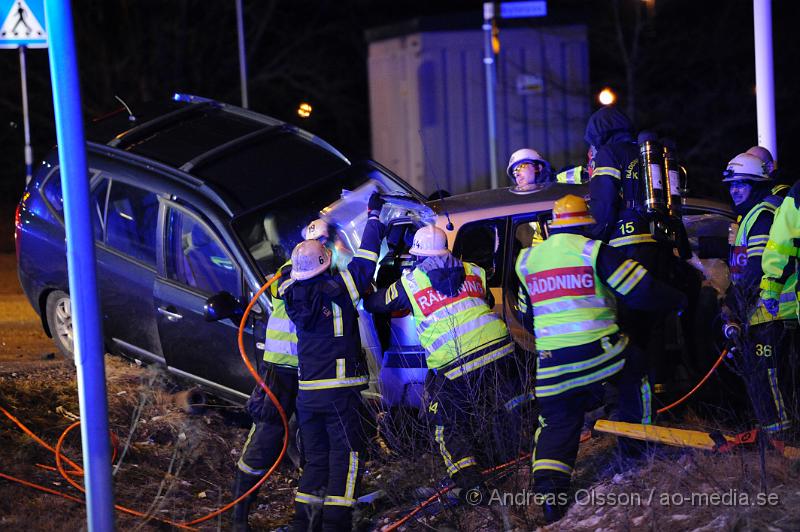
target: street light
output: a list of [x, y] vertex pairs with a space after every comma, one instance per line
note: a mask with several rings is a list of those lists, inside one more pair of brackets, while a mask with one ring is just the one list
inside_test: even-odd
[[609, 87], [605, 87], [599, 92], [598, 96], [598, 100], [600, 104], [606, 106], [611, 105], [615, 103], [617, 99], [616, 93]]
[[301, 102], [297, 110], [297, 114], [302, 118], [309, 118], [311, 115], [312, 107], [309, 103], [305, 102]]

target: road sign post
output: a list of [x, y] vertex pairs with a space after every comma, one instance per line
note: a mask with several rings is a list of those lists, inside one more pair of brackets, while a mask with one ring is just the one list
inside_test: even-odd
[[0, 20], [2, 24], [0, 28], [0, 48], [17, 48], [19, 54], [24, 132], [24, 156], [26, 172], [26, 184], [30, 181], [32, 174], [33, 153], [30, 143], [30, 127], [27, 84], [26, 57], [27, 48], [47, 48], [47, 34], [45, 29], [43, 0], [0, 0]]
[[486, 87], [487, 126], [490, 172], [490, 187], [494, 189], [499, 187], [497, 149], [496, 90], [496, 77], [497, 61], [499, 53], [499, 40], [497, 34], [497, 18], [526, 18], [547, 16], [547, 0], [532, 0], [534, 1], [501, 2], [497, 11], [495, 2], [485, 2], [483, 6], [484, 56], [483, 60], [485, 67]]

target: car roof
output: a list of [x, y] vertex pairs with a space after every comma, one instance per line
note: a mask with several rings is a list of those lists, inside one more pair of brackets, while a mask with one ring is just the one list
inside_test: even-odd
[[235, 214], [249, 210], [297, 187], [298, 180], [309, 182], [340, 171], [350, 165], [348, 159], [325, 141], [306, 131], [268, 116], [234, 106], [194, 96], [176, 95], [173, 100], [140, 106], [132, 110], [135, 121], [125, 112], [116, 112], [87, 124], [86, 136], [95, 151], [111, 153], [121, 158], [123, 152], [140, 163], [144, 160], [156, 161], [161, 169], [168, 168], [172, 176], [193, 187], [207, 186], [215, 191], [217, 197], [224, 198], [228, 208]]
[[[548, 211], [552, 209], [554, 201], [568, 194], [586, 197], [589, 193], [588, 185], [552, 183], [543, 186], [538, 190], [528, 193], [513, 193], [509, 187], [472, 192], [450, 196], [440, 200], [431, 201], [427, 204], [438, 214], [436, 224], [447, 231], [450, 245], [458, 229], [469, 222], [535, 212]], [[684, 208], [708, 213], [721, 214], [729, 217], [733, 216], [730, 206], [726, 203], [712, 199], [687, 197], [682, 200]], [[454, 229], [446, 229], [451, 222]]]
[[589, 190], [587, 185], [571, 185], [552, 183], [528, 193], [516, 193], [509, 187], [471, 192], [456, 195], [430, 202], [430, 207], [438, 214], [445, 214], [456, 215], [464, 213], [480, 213], [479, 218], [489, 218], [494, 216], [491, 212], [496, 211], [498, 216], [550, 209], [555, 200], [567, 194], [586, 196]]

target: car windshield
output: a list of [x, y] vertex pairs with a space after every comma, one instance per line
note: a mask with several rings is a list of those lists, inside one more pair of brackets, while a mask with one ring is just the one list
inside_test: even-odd
[[253, 258], [260, 271], [265, 277], [273, 274], [290, 258], [293, 247], [303, 239], [303, 232], [309, 223], [321, 217], [327, 221], [333, 229], [337, 251], [341, 252], [337, 262], [341, 265], [358, 245], [361, 231], [366, 220], [366, 202], [372, 192], [378, 190], [383, 194], [404, 197], [415, 202], [422, 201], [421, 195], [399, 178], [370, 162], [361, 162], [330, 176], [320, 179], [238, 217], [232, 221], [233, 229]]

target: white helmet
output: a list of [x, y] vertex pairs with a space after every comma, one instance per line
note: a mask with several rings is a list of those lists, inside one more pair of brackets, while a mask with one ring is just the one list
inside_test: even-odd
[[766, 166], [759, 157], [746, 153], [742, 153], [733, 158], [728, 164], [726, 169], [723, 173], [723, 183], [738, 181], [753, 181], [757, 182], [770, 181], [771, 179], [767, 171]]
[[770, 150], [764, 147], [757, 145], [748, 149], [745, 153], [752, 155], [760, 159], [764, 163], [767, 173], [771, 174], [774, 169], [774, 160]]
[[292, 253], [291, 259], [292, 263], [291, 278], [295, 280], [305, 280], [316, 276], [325, 271], [330, 267], [331, 261], [331, 253], [317, 240], [306, 240], [297, 244]]
[[514, 178], [513, 173], [514, 167], [519, 164], [525, 162], [531, 163], [535, 162], [539, 162], [546, 166], [546, 162], [536, 150], [528, 148], [524, 148], [516, 151], [510, 157], [507, 169], [507, 173], [509, 177]]
[[447, 237], [443, 230], [433, 225], [428, 225], [417, 230], [414, 236], [412, 246], [409, 252], [413, 255], [420, 256], [439, 256], [448, 254]]
[[329, 227], [328, 223], [321, 219], [316, 219], [309, 224], [304, 230], [302, 235], [305, 240], [318, 240], [322, 238], [328, 239], [329, 235]]

